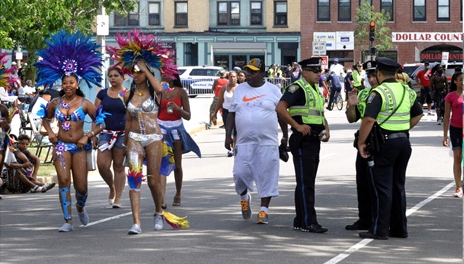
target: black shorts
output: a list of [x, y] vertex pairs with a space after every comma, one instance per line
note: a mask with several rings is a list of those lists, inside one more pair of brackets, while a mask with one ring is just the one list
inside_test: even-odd
[[450, 139], [452, 146], [452, 150], [457, 150], [462, 149], [462, 128], [456, 127], [454, 127], [450, 125]]
[[431, 104], [432, 102], [432, 101], [430, 93], [430, 88], [426, 87], [428, 88], [423, 88], [419, 91], [421, 91], [420, 96], [420, 104], [424, 104], [426, 102], [427, 104]]

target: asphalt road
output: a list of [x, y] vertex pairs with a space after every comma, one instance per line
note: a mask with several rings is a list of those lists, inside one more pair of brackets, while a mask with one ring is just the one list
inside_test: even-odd
[[169, 176], [167, 192], [168, 211], [180, 216], [188, 216], [190, 230], [175, 230], [166, 224], [162, 231], [153, 231], [153, 218], [154, 206], [147, 185], [142, 186], [142, 235], [128, 236], [126, 231], [132, 226], [127, 185], [124, 195], [121, 209], [112, 209], [106, 205], [108, 190], [98, 173], [89, 173], [89, 194], [87, 208], [91, 220], [87, 227], [80, 226], [75, 209], [73, 208], [75, 231], [68, 233], [56, 232], [63, 222], [57, 187], [44, 194], [5, 195], [0, 202], [0, 263], [9, 263], [306, 263], [463, 263], [463, 200], [453, 198], [452, 158], [449, 154], [449, 149], [441, 146], [442, 126], [437, 125], [434, 117], [425, 117], [411, 133], [413, 152], [407, 172], [407, 198], [409, 239], [392, 238], [386, 241], [360, 239], [357, 232], [344, 230], [344, 226], [355, 221], [357, 217], [354, 162], [356, 151], [352, 146], [353, 134], [360, 124], [347, 124], [343, 111], [325, 112], [331, 127], [331, 141], [322, 144], [320, 165], [316, 182], [316, 207], [319, 222], [330, 230], [324, 234], [303, 233], [291, 229], [294, 213], [293, 196], [295, 183], [292, 163], [281, 162], [279, 186], [280, 196], [272, 199], [269, 214], [269, 225], [259, 225], [255, 223], [260, 201], [256, 192], [252, 193], [253, 218], [248, 221], [243, 220], [240, 212], [239, 197], [235, 194], [232, 176], [233, 158], [227, 158], [223, 143], [225, 130], [217, 128], [201, 131], [202, 122], [209, 106], [210, 98], [196, 98], [190, 100], [192, 105], [192, 120], [186, 125], [199, 145], [204, 156], [200, 159], [192, 154], [183, 155], [184, 183], [181, 207], [170, 206], [174, 193], [173, 175]]

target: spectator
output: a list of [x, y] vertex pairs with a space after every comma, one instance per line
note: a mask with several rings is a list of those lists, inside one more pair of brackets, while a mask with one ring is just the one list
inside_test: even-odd
[[292, 69], [291, 67], [290, 82], [292, 83], [299, 79], [301, 76], [301, 70], [300, 65], [296, 62], [294, 62], [293, 65]]
[[[462, 113], [463, 97], [462, 99], [463, 83], [462, 72], [458, 72], [453, 74], [450, 86], [450, 91], [445, 98], [445, 108], [443, 128], [443, 146], [448, 146], [450, 140], [451, 142], [454, 158], [453, 167], [453, 171], [456, 189], [453, 197], [460, 198], [463, 196], [461, 176], [462, 178], [462, 145], [463, 117]], [[450, 136], [448, 139], [448, 126]]]
[[419, 71], [416, 76], [416, 83], [420, 84], [421, 89], [420, 98], [420, 104], [422, 105], [425, 103], [427, 103], [428, 114], [426, 115], [432, 116], [431, 105], [432, 102], [430, 90], [430, 84], [431, 72], [429, 69], [429, 62], [425, 62], [424, 65], [424, 69]]
[[246, 75], [245, 71], [239, 71], [238, 73], [237, 84], [240, 84], [246, 82]]
[[32, 86], [32, 82], [31, 80], [27, 80], [26, 83], [25, 87], [24, 85], [25, 94], [30, 96], [34, 96], [36, 92], [36, 90], [34, 86]]
[[336, 93], [342, 92], [341, 91], [342, 86], [341, 88], [340, 76], [335, 74], [336, 73], [332, 71], [326, 81], [330, 83], [330, 93], [329, 100], [327, 108], [330, 112], [332, 109], [332, 104]]
[[[350, 68], [347, 72], [346, 76], [344, 78], [344, 84], [345, 100], [346, 102], [348, 98], [348, 94], [353, 88], [353, 72]], [[357, 71], [356, 69], [355, 71]]]
[[343, 65], [339, 64], [339, 60], [338, 58], [334, 58], [333, 63], [330, 67], [329, 73], [330, 72], [334, 72], [334, 74], [340, 77], [344, 77], [345, 74]]
[[218, 72], [218, 74], [216, 74], [220, 77], [214, 81], [212, 86], [212, 90], [214, 94], [213, 100], [210, 106], [210, 120], [209, 124], [217, 125], [217, 124], [216, 120], [212, 120], [211, 117], [215, 110], [219, 97], [219, 95], [221, 88], [227, 86], [228, 82], [227, 75], [227, 71], [223, 69]]
[[[246, 220], [250, 219], [252, 213], [250, 205], [251, 197], [247, 190], [253, 191], [255, 181], [261, 200], [261, 207], [257, 216], [257, 224], [268, 224], [268, 208], [272, 197], [278, 196], [279, 159], [278, 138], [278, 120], [275, 108], [281, 96], [281, 91], [274, 85], [264, 80], [265, 72], [264, 62], [257, 58], [252, 58], [245, 67], [247, 72], [247, 82], [240, 85], [235, 89], [227, 119], [225, 146], [230, 151], [233, 143], [232, 134], [234, 125], [237, 129], [237, 139], [233, 173], [236, 193], [239, 195], [242, 213], [242, 217]], [[283, 133], [289, 134], [285, 124], [280, 123]]]
[[443, 65], [437, 64], [434, 68], [432, 76], [430, 80], [430, 88], [433, 95], [433, 99], [436, 112], [437, 116], [437, 124], [440, 125], [443, 123], [445, 109], [444, 100], [445, 97], [448, 92], [448, 84], [446, 74], [445, 76]]
[[18, 163], [23, 165], [24, 163], [26, 173], [26, 177], [32, 182], [40, 186], [44, 186], [48, 190], [54, 187], [56, 183], [47, 184], [43, 184], [37, 181], [37, 176], [40, 166], [40, 158], [35, 155], [28, 150], [28, 147], [30, 143], [30, 137], [27, 135], [20, 135], [17, 140], [16, 144], [17, 148], [14, 152], [15, 157]]

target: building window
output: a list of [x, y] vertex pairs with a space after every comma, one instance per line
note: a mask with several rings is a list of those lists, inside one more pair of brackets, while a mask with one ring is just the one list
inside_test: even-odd
[[251, 2], [251, 19], [250, 24], [253, 25], [262, 25], [262, 2]]
[[362, 3], [362, 2], [366, 1], [367, 2], [371, 5], [372, 5], [372, 0], [360, 0], [359, 3], [360, 7]]
[[389, 21], [393, 21], [394, 16], [393, 15], [393, 0], [381, 0], [381, 8], [379, 9], [386, 11], [384, 12], [389, 14]]
[[351, 21], [351, 0], [339, 0], [338, 3], [338, 21]]
[[175, 26], [183, 27], [187, 27], [188, 25], [188, 3], [186, 2], [176, 2], [175, 5]]
[[279, 26], [286, 26], [287, 24], [287, 2], [285, 1], [276, 1], [274, 2], [275, 18], [274, 25]]
[[416, 21], [426, 21], [426, 5], [425, 0], [414, 0], [413, 13], [413, 20]]
[[148, 18], [149, 22], [148, 24], [152, 26], [159, 26], [160, 24], [160, 3], [149, 3], [148, 5], [149, 16]]
[[318, 0], [317, 3], [317, 20], [320, 21], [330, 21], [330, 0]]
[[[448, 0], [438, 0], [437, 19], [439, 21], [450, 21], [450, 1]], [[462, 8], [461, 11], [462, 13]]]
[[128, 15], [129, 16], [123, 16], [115, 12], [114, 15], [114, 26], [139, 26], [139, 12], [138, 5], [136, 5], [134, 9], [135, 10], [130, 11]]
[[240, 25], [240, 2], [218, 2], [218, 25]]

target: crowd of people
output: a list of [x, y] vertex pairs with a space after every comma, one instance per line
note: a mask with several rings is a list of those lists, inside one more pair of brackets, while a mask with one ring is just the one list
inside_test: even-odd
[[[325, 109], [331, 110], [334, 95], [343, 89], [346, 94], [346, 119], [351, 123], [362, 120], [353, 145], [358, 149], [356, 160], [356, 180], [359, 220], [344, 227], [348, 230], [360, 230], [359, 237], [384, 240], [390, 237], [408, 238], [405, 188], [406, 170], [411, 153], [409, 132], [423, 117], [422, 103], [429, 103], [431, 88], [439, 122], [443, 123], [444, 147], [451, 143], [454, 154], [453, 172], [456, 184], [455, 197], [462, 197], [461, 167], [462, 153], [462, 72], [454, 73], [449, 88], [441, 66], [437, 66], [431, 74], [427, 67], [418, 74], [417, 81], [421, 86], [420, 101], [411, 86], [410, 77], [402, 72], [400, 64], [388, 58], [379, 57], [374, 61], [358, 63], [346, 71], [336, 57], [329, 69], [322, 69], [322, 58], [311, 57], [287, 66], [285, 71], [273, 64], [266, 70], [264, 61], [254, 57], [241, 69], [219, 71], [218, 78], [213, 84], [214, 97], [210, 109], [210, 122], [216, 126], [217, 114], [221, 112], [225, 130], [224, 146], [229, 157], [234, 157], [233, 178], [244, 220], [253, 218], [251, 200], [255, 185], [260, 199], [260, 207], [256, 216], [256, 224], [269, 224], [271, 199], [279, 195], [279, 160], [282, 150], [292, 152], [296, 184], [294, 195], [295, 211], [292, 228], [303, 232], [324, 233], [328, 231], [317, 218], [315, 184], [320, 158], [321, 142], [328, 142], [332, 136], [329, 123], [324, 114]], [[188, 96], [183, 88], [172, 57], [160, 55], [162, 50], [138, 53], [130, 50], [139, 47], [156, 47], [157, 39], [140, 36], [136, 29], [126, 37], [121, 35], [116, 36], [119, 46], [107, 49], [118, 62], [107, 71], [110, 87], [99, 90], [94, 102], [87, 99], [80, 86], [84, 80], [90, 86], [100, 86], [101, 76], [97, 69], [101, 66], [101, 54], [97, 51], [98, 47], [81, 33], [58, 32], [37, 55], [45, 59], [34, 64], [40, 77], [36, 85], [52, 86], [59, 79], [62, 84], [59, 96], [39, 104], [37, 114], [53, 147], [53, 163], [57, 172], [58, 195], [65, 222], [58, 232], [73, 232], [71, 178], [76, 200], [75, 206], [80, 222], [85, 226], [91, 221], [87, 209], [89, 155], [92, 149], [98, 150], [96, 161], [99, 173], [109, 189], [108, 204], [115, 209], [123, 207], [122, 196], [127, 180], [133, 223], [127, 234], [141, 234], [141, 184], [146, 179], [154, 205], [154, 231], [163, 229], [164, 221], [178, 228], [188, 228], [188, 222], [164, 211], [168, 206], [166, 202], [166, 178], [174, 171], [175, 189], [172, 206], [181, 206], [183, 178], [182, 155], [191, 151], [201, 158], [201, 150], [185, 129], [182, 121], [191, 119], [191, 110]], [[15, 138], [8, 134], [11, 120], [7, 107], [0, 104], [0, 168], [4, 165], [9, 178], [17, 178], [29, 192], [45, 192], [55, 187], [55, 183], [41, 183], [37, 178], [41, 159], [27, 149], [32, 140], [26, 134]], [[67, 52], [63, 67], [49, 67], [60, 63], [50, 54], [65, 50], [69, 52], [78, 48], [80, 57]], [[126, 90], [122, 84], [127, 73], [134, 78], [130, 88]], [[33, 83], [26, 81], [26, 86], [15, 96], [28, 95]], [[84, 121], [86, 115], [92, 118], [92, 128], [85, 132]], [[290, 78], [290, 83], [275, 82], [280, 78]], [[279, 125], [282, 132], [282, 139], [277, 138]], [[54, 120], [58, 120], [56, 130], [52, 125]], [[0, 79], [0, 86], [5, 86], [5, 80]], [[9, 77], [8, 82], [18, 83]]]

